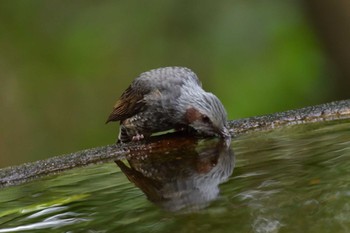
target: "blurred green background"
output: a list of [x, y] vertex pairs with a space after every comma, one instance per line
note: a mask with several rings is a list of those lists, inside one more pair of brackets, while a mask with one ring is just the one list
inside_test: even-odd
[[93, 147], [114, 143], [117, 135], [118, 124], [104, 124], [115, 102], [122, 92], [139, 73], [155, 68], [166, 66], [185, 66], [194, 70], [202, 81], [205, 89], [216, 94], [227, 108], [230, 120], [312, 105], [343, 98], [335, 82], [342, 72], [327, 46], [328, 41], [323, 39], [310, 6], [313, 1], [272, 0], [174, 1], [84, 1], [5, 0], [0, 3], [0, 167], [18, 164]]

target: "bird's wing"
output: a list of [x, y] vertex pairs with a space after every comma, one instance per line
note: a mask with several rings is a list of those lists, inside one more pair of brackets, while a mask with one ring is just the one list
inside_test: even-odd
[[111, 121], [119, 121], [124, 120], [140, 112], [145, 103], [143, 100], [144, 96], [148, 91], [143, 89], [138, 89], [137, 92], [133, 86], [134, 85], [130, 85], [124, 92], [120, 98], [115, 104], [112, 112], [109, 116], [106, 122], [107, 123]]
[[201, 83], [195, 73], [188, 68], [180, 67], [166, 67], [152, 70], [143, 73], [137, 78], [133, 82], [124, 92], [120, 98], [116, 103], [112, 112], [108, 118], [106, 123], [113, 121], [122, 121], [140, 112], [147, 102], [147, 101], [159, 99], [163, 92], [171, 92], [174, 99], [175, 97], [180, 95], [180, 87], [188, 81], [192, 81], [201, 87]]

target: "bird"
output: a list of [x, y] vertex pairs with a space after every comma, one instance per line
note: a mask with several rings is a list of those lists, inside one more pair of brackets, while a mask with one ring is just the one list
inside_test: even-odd
[[140, 74], [122, 94], [114, 106], [112, 111], [107, 120], [106, 124], [113, 121], [120, 121], [119, 133], [117, 143], [124, 143], [132, 141], [138, 141], [149, 138], [152, 134], [167, 131], [173, 129], [176, 131], [186, 131], [193, 134], [206, 137], [215, 136], [223, 138], [227, 138], [231, 136], [228, 129], [227, 122], [227, 113], [221, 101], [213, 94], [204, 90], [200, 81], [197, 76], [191, 69], [184, 67], [177, 67], [173, 66], [154, 69]]

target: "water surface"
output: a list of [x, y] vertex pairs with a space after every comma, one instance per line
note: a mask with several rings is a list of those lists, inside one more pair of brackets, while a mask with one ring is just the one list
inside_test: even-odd
[[50, 176], [29, 183], [0, 190], [0, 232], [69, 232], [265, 232], [350, 232], [350, 120], [329, 122], [289, 127], [268, 132], [258, 132], [232, 139], [230, 148], [216, 139], [199, 141], [189, 149], [177, 148], [166, 154], [158, 155], [150, 153], [136, 156], [128, 161], [121, 161], [89, 166]]

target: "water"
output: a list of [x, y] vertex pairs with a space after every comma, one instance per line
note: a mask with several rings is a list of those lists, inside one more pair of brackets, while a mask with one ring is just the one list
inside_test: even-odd
[[76, 169], [25, 184], [0, 190], [0, 232], [69, 232], [258, 232], [350, 232], [350, 121], [337, 121], [290, 127], [262, 133], [258, 132], [233, 139], [230, 149], [218, 140], [203, 140], [186, 151], [182, 147], [162, 155], [151, 154], [141, 155], [132, 160], [107, 163]]

